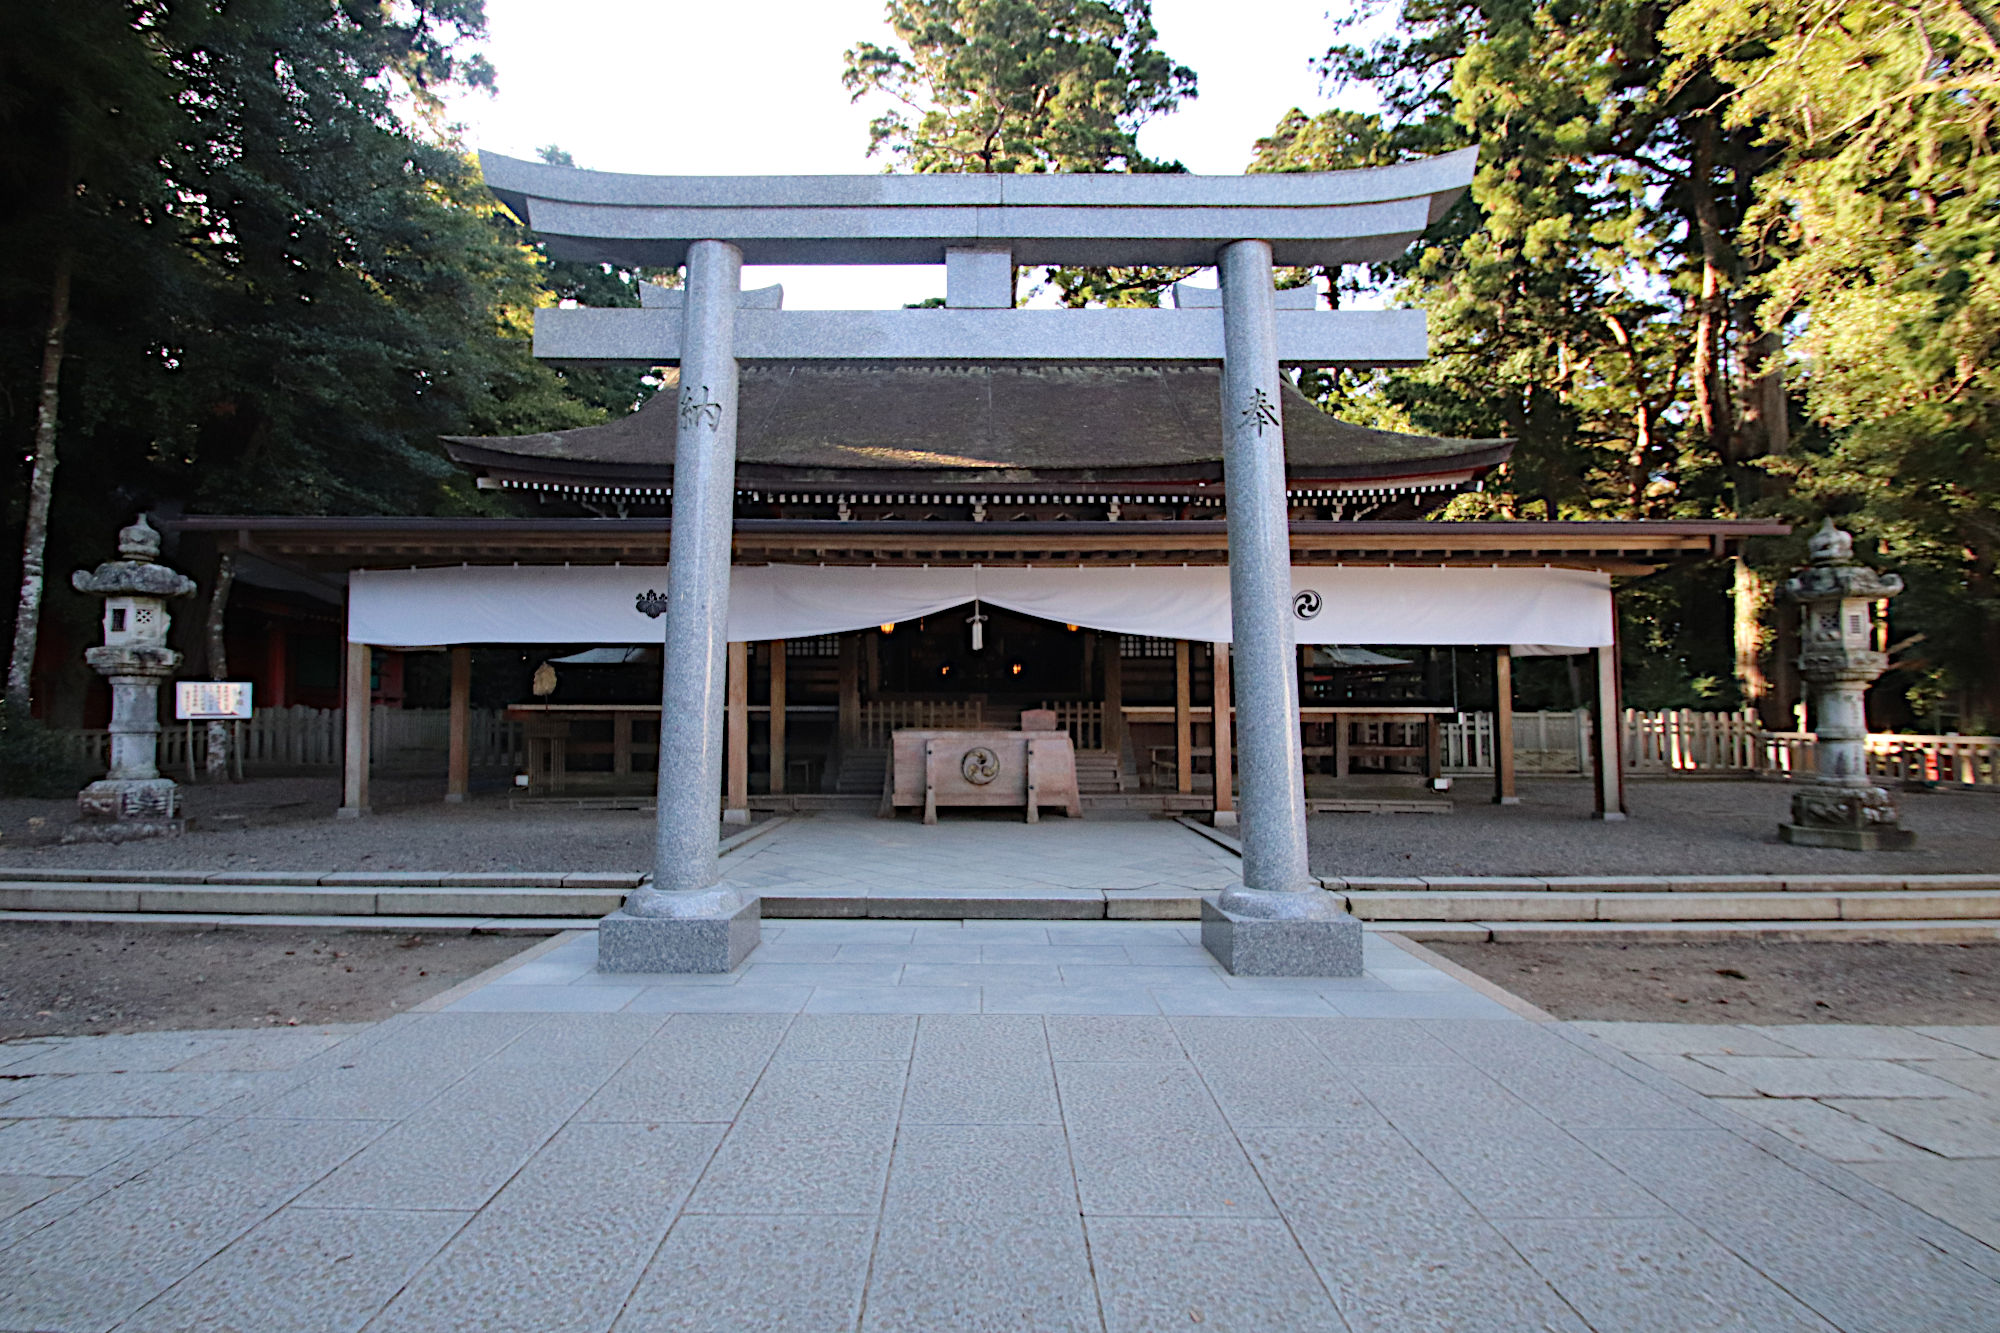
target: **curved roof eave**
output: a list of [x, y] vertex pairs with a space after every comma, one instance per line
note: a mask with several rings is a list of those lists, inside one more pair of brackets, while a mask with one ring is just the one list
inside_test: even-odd
[[[864, 363], [746, 366], [742, 383], [738, 453], [738, 478], [763, 484], [970, 485], [1015, 482], [1211, 482], [1220, 478], [1222, 430], [1219, 373], [1215, 367], [972, 365], [933, 367]], [[445, 437], [452, 458], [464, 465], [543, 476], [659, 484], [670, 476], [675, 427], [671, 395], [657, 395], [636, 412], [599, 426], [516, 437]], [[1328, 416], [1287, 383], [1283, 392], [1288, 471], [1299, 480], [1383, 480], [1493, 467], [1511, 453], [1512, 441], [1408, 435], [1359, 426]]]

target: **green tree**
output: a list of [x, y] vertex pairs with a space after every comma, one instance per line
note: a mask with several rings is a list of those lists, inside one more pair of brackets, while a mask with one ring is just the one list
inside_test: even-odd
[[155, 263], [120, 275], [153, 280], [137, 293], [103, 292], [88, 258], [114, 247], [131, 227], [157, 224], [165, 218], [172, 199], [152, 165], [172, 139], [177, 120], [173, 85], [137, 14], [111, 6], [87, 6], [66, 12], [47, 5], [8, 3], [0, 16], [10, 40], [0, 48], [0, 250], [13, 259], [0, 267], [0, 309], [6, 309], [5, 355], [17, 372], [33, 365], [33, 380], [19, 373], [8, 378], [27, 393], [9, 393], [10, 403], [33, 402], [29, 474], [19, 508], [21, 567], [5, 698], [15, 713], [26, 714], [37, 647], [58, 450], [65, 365], [78, 343], [93, 351], [90, 337], [71, 333], [79, 287], [86, 303], [96, 298], [144, 300], [163, 275]]
[[[291, 512], [432, 512], [491, 505], [442, 459], [438, 435], [537, 430], [601, 420], [607, 408], [533, 360], [527, 335], [532, 308], [553, 300], [546, 263], [486, 192], [466, 156], [432, 124], [441, 89], [487, 81], [491, 72], [467, 49], [483, 22], [479, 0], [176, 0], [57, 6], [0, 0], [9, 41], [0, 54], [0, 252], [0, 436], [33, 466], [7, 518], [24, 554], [13, 675], [25, 680], [39, 619], [26, 594], [44, 565], [94, 564], [133, 509], [158, 503], [210, 509]], [[58, 588], [49, 603], [83, 630], [85, 609]], [[63, 272], [71, 275], [66, 327], [59, 292]]]
[[1964, 696], [1967, 727], [2000, 727], [2000, 313], [2000, 156], [1993, 139], [2000, 116], [2000, 28], [1989, 5], [1972, 0], [1688, 0], [1665, 25], [1675, 80], [1692, 81], [1712, 69], [1727, 85], [1720, 112], [1733, 132], [1753, 134], [1778, 161], [1761, 179], [1748, 227], [1784, 256], [1761, 279], [1758, 330], [1771, 339], [1791, 327], [1818, 439], [1778, 469], [1799, 487], [1801, 516], [1814, 509], [1846, 513], [1908, 571], [1912, 592], [1897, 609], [1901, 623], [1920, 628], [1944, 690]]
[[[1669, 7], [1626, 0], [1403, 0], [1394, 32], [1369, 46], [1334, 45], [1321, 65], [1331, 84], [1368, 88], [1381, 103], [1381, 114], [1291, 112], [1260, 145], [1252, 170], [1318, 170], [1377, 165], [1476, 144], [1482, 157], [1473, 190], [1405, 256], [1368, 276], [1430, 314], [1434, 355], [1424, 367], [1380, 375], [1323, 377], [1310, 385], [1352, 415], [1356, 399], [1373, 399], [1377, 417], [1439, 434], [1512, 436], [1519, 444], [1501, 484], [1449, 512], [1551, 517], [1664, 517], [1746, 512], [1767, 502], [1759, 459], [1790, 447], [1778, 344], [1755, 324], [1756, 279], [1772, 256], [1741, 244], [1755, 181], [1772, 157], [1749, 130], [1727, 123], [1716, 105], [1723, 88], [1703, 66], [1668, 86], [1659, 30]], [[1726, 676], [1731, 662], [1711, 640], [1680, 644], [1688, 681]], [[1754, 619], [1735, 669], [1750, 694], [1763, 691], [1762, 638]], [[1744, 603], [1754, 613], [1761, 600], [1754, 585]]]
[[[1196, 96], [1196, 74], [1158, 50], [1149, 0], [888, 0], [887, 17], [901, 47], [862, 42], [847, 52], [843, 83], [857, 101], [874, 95], [892, 104], [870, 126], [870, 154], [885, 153], [896, 167], [918, 172], [1178, 172], [1182, 165], [1148, 159], [1136, 145], [1140, 125]], [[1054, 269], [1049, 278], [1067, 305], [1157, 305], [1164, 289], [1192, 270], [1151, 268]]]
[[921, 172], [1027, 172], [1161, 169], [1138, 152], [1138, 126], [1195, 95], [1196, 75], [1157, 50], [1149, 0], [888, 0], [887, 17], [903, 48], [863, 42], [847, 52], [843, 82], [856, 99], [880, 93], [896, 104], [871, 123], [870, 153], [887, 151], [905, 169]]

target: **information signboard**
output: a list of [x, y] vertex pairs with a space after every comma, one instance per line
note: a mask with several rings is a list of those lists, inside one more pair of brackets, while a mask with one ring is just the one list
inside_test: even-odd
[[251, 719], [252, 715], [252, 684], [247, 682], [182, 681], [176, 683], [176, 719], [186, 721]]

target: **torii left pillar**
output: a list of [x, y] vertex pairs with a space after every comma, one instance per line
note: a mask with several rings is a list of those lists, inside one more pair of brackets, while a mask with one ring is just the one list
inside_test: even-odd
[[599, 923], [599, 970], [613, 972], [727, 973], [757, 945], [760, 936], [758, 899], [718, 880], [719, 802], [723, 765], [727, 630], [738, 409], [738, 374], [734, 332], [740, 293], [742, 254], [733, 244], [710, 240], [691, 243], [687, 256], [683, 338], [673, 484], [658, 777], [656, 856], [653, 878], [630, 896], [624, 907]]
[[1222, 402], [1237, 735], [1240, 770], [1241, 883], [1202, 903], [1202, 943], [1231, 973], [1241, 975], [1358, 976], [1363, 972], [1363, 927], [1334, 896], [1322, 890], [1309, 872], [1282, 418], [1271, 245], [1259, 239], [1225, 245], [1218, 256], [1225, 329]]

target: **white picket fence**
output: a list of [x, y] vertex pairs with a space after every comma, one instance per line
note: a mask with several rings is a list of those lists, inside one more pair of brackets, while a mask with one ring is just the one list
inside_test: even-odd
[[[1631, 776], [1809, 776], [1816, 772], [1816, 738], [1810, 733], [1764, 732], [1753, 712], [1625, 711], [1623, 718], [1623, 764]], [[1886, 782], [1916, 781], [1974, 787], [2000, 787], [2000, 737], [1875, 733], [1867, 739], [1869, 773]], [[1576, 776], [1591, 772], [1592, 726], [1587, 710], [1572, 712], [1525, 712], [1514, 715], [1516, 772], [1523, 775]], [[1442, 725], [1444, 771], [1462, 777], [1493, 772], [1493, 714], [1469, 711]]]
[[[2000, 787], [2000, 737], [1874, 733], [1865, 740], [1868, 773], [1885, 781], [1934, 783], [1970, 787]], [[1810, 776], [1817, 771], [1816, 741], [1812, 733], [1765, 733], [1765, 772], [1785, 776]]]
[[[255, 771], [338, 767], [342, 760], [345, 710], [292, 707], [256, 710], [252, 718], [237, 725], [244, 770]], [[371, 760], [381, 767], [442, 765], [448, 745], [450, 712], [444, 709], [375, 709], [371, 710]], [[473, 767], [521, 767], [521, 724], [496, 710], [473, 710], [468, 719]], [[158, 764], [169, 776], [187, 771], [191, 746], [195, 768], [206, 765], [208, 725], [168, 721], [162, 722]], [[77, 765], [91, 772], [102, 772], [109, 764], [109, 732], [101, 728], [60, 731]]]
[[[1514, 750], [1516, 773], [1540, 776], [1576, 776], [1587, 772], [1591, 730], [1588, 711], [1568, 712], [1523, 712], [1514, 714]], [[1490, 774], [1494, 766], [1494, 715], [1487, 712], [1466, 712], [1441, 725], [1441, 743], [1444, 772], [1455, 775]]]
[[1765, 734], [1753, 711], [1729, 713], [1676, 710], [1649, 712], [1624, 711], [1623, 760], [1626, 771], [1636, 775], [1661, 774], [1752, 774], [1765, 767]]

